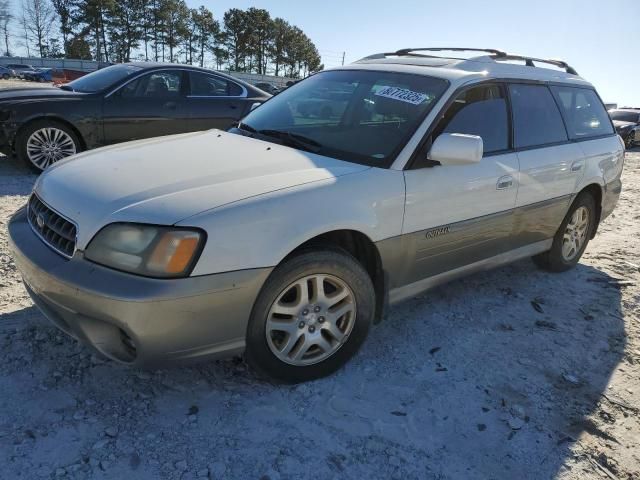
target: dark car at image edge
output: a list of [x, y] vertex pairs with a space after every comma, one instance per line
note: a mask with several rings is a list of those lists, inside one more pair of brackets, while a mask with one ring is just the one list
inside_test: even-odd
[[42, 171], [56, 161], [84, 150], [139, 139], [218, 128], [226, 129], [238, 123], [254, 106], [267, 100], [271, 96], [247, 83], [225, 74], [187, 65], [160, 64], [142, 62], [113, 65], [89, 74], [59, 88], [21, 88], [0, 90], [0, 152], [9, 155], [15, 153], [17, 157], [35, 170]]
[[631, 148], [640, 143], [640, 109], [636, 108], [618, 108], [607, 111], [612, 120], [617, 133], [621, 136], [625, 144], [626, 148]]

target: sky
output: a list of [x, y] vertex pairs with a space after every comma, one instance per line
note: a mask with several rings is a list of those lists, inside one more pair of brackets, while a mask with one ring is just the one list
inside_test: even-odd
[[340, 64], [344, 51], [347, 64], [369, 54], [411, 47], [452, 46], [495, 48], [518, 54], [542, 58], [558, 58], [568, 62], [587, 80], [594, 84], [605, 102], [640, 107], [640, 0], [392, 0], [370, 0], [364, 1], [342, 0], [186, 0], [191, 7], [204, 5], [213, 11], [216, 18], [221, 19], [224, 12], [230, 8], [248, 8], [252, 6], [267, 9], [273, 17], [282, 17], [303, 29], [317, 46], [327, 67]]

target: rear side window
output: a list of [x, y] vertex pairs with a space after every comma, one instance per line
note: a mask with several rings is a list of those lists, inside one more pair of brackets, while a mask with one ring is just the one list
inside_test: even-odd
[[243, 91], [241, 87], [235, 83], [223, 78], [199, 72], [191, 72], [190, 74], [191, 95], [196, 96], [213, 97], [240, 96]]
[[507, 106], [503, 89], [497, 85], [484, 85], [467, 90], [459, 95], [445, 113], [438, 127], [435, 132], [435, 136], [445, 133], [458, 133], [476, 135], [480, 136], [483, 140], [485, 154], [506, 150], [509, 148], [509, 132]]
[[509, 86], [513, 112], [515, 148], [523, 148], [563, 142], [568, 140], [563, 121], [557, 106], [551, 93], [546, 86], [538, 85], [514, 84]]
[[593, 137], [610, 134], [613, 134], [613, 129], [606, 111], [599, 98], [593, 90], [582, 88], [552, 86], [551, 89], [555, 96], [560, 106], [569, 131], [569, 135], [571, 139], [579, 139]]

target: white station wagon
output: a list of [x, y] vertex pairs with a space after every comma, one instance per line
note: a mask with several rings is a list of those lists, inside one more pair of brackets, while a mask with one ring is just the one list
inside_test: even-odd
[[509, 55], [497, 50], [479, 50], [481, 56], [465, 59], [441, 56], [440, 51], [475, 50], [424, 48], [373, 55], [348, 66], [318, 73], [290, 88], [252, 111], [234, 130], [184, 134], [129, 143], [84, 153], [53, 165], [38, 179], [27, 206], [16, 213], [9, 224], [13, 254], [34, 302], [56, 326], [110, 358], [126, 364], [141, 366], [242, 354], [254, 368], [280, 381], [295, 382], [321, 377], [335, 371], [353, 355], [389, 305], [456, 277], [530, 256], [543, 269], [558, 273], [575, 266], [602, 220], [611, 213], [620, 195], [624, 148], [595, 89], [564, 62]]

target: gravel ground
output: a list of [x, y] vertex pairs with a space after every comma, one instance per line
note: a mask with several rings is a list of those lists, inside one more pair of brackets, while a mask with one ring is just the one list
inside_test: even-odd
[[153, 372], [133, 370], [99, 358], [49, 324], [29, 300], [7, 249], [6, 225], [10, 215], [25, 202], [36, 177], [9, 158], [0, 159], [0, 477], [10, 479], [38, 478], [299, 479], [541, 479], [640, 479], [640, 152], [627, 154], [622, 198], [614, 215], [607, 219], [576, 270], [556, 275], [540, 272], [529, 260], [452, 283], [396, 306], [382, 324], [373, 329], [364, 347], [348, 366], [330, 378], [297, 386], [276, 386], [260, 380], [239, 359]]

